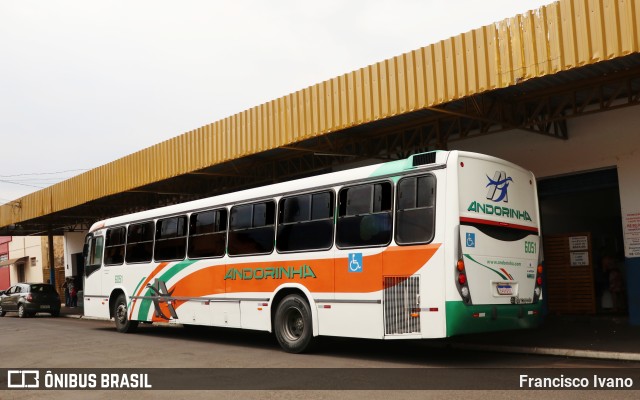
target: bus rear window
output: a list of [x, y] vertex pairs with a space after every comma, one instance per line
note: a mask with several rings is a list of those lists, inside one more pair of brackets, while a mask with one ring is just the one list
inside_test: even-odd
[[497, 240], [504, 241], [516, 241], [521, 240], [530, 235], [538, 235], [535, 231], [505, 226], [500, 226], [480, 223], [468, 222], [461, 222], [461, 225], [465, 225], [474, 227], [484, 234]]
[[428, 243], [433, 240], [435, 224], [435, 178], [431, 175], [404, 178], [399, 181], [397, 188], [396, 229], [395, 239], [398, 244]]

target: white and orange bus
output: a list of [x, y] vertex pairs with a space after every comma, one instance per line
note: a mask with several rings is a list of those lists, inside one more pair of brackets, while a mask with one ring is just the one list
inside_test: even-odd
[[284, 351], [297, 353], [306, 350], [318, 335], [386, 339], [440, 338], [465, 333], [534, 327], [540, 322], [541, 291], [540, 223], [534, 174], [502, 159], [468, 152], [438, 151], [414, 155], [405, 159], [245, 190], [95, 222], [85, 240], [84, 312], [87, 316], [113, 318], [119, 332], [133, 332], [140, 321], [253, 329], [273, 332]]

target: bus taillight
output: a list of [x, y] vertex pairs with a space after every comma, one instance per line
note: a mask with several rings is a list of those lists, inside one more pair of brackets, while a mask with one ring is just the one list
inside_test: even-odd
[[468, 304], [471, 303], [470, 293], [468, 285], [468, 282], [465, 269], [465, 264], [463, 259], [459, 259], [456, 264], [457, 276], [457, 285], [459, 292], [462, 297], [464, 302]]
[[542, 293], [542, 286], [543, 280], [542, 275], [543, 271], [543, 267], [540, 263], [537, 268], [537, 272], [536, 276], [534, 292], [533, 303], [537, 303], [540, 298]]

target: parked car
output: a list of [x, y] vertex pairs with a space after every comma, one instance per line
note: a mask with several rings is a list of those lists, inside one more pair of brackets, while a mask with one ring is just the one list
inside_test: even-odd
[[41, 283], [19, 283], [2, 292], [0, 296], [0, 316], [5, 316], [7, 312], [17, 312], [19, 318], [31, 316], [39, 312], [43, 312], [48, 313], [55, 317], [59, 316], [61, 304], [60, 298], [53, 285]]

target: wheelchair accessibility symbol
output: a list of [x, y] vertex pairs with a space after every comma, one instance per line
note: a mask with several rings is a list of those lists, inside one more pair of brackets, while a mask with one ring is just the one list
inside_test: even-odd
[[349, 272], [362, 272], [363, 270], [363, 262], [362, 253], [349, 253]]
[[466, 233], [466, 247], [475, 247], [475, 233]]

